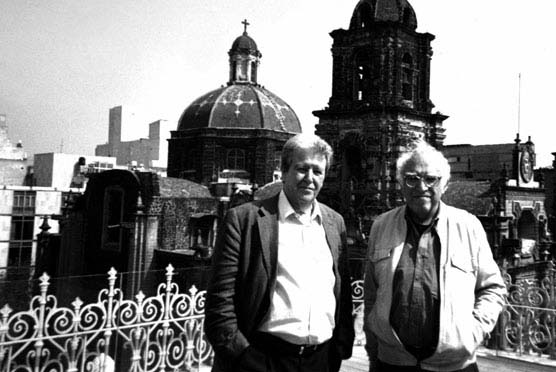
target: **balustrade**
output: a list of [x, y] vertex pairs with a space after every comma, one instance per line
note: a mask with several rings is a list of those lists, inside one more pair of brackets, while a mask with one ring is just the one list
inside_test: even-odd
[[132, 299], [124, 299], [122, 291], [116, 287], [116, 270], [110, 270], [108, 278], [108, 288], [99, 291], [97, 302], [85, 304], [77, 297], [69, 307], [59, 307], [55, 296], [48, 294], [49, 278], [45, 273], [39, 280], [40, 293], [31, 300], [28, 310], [15, 312], [6, 304], [0, 311], [0, 372], [23, 371], [68, 371], [107, 371], [111, 370], [126, 371], [184, 371], [199, 370], [203, 364], [210, 363], [212, 351], [204, 337], [203, 329], [205, 293], [192, 286], [188, 293], [181, 293], [177, 284], [173, 282], [174, 269], [170, 264], [166, 270], [166, 281], [158, 286], [156, 295], [147, 298], [141, 291]]
[[[187, 293], [182, 293], [173, 279], [174, 269], [170, 264], [166, 270], [166, 280], [158, 285], [156, 294], [148, 297], [140, 290], [133, 298], [124, 297], [122, 290], [116, 286], [117, 274], [113, 268], [108, 274], [108, 287], [100, 291], [95, 302], [86, 304], [77, 297], [68, 307], [58, 305], [57, 297], [48, 293], [50, 278], [45, 274], [39, 278], [40, 292], [31, 301], [27, 310], [14, 312], [7, 303], [0, 311], [0, 372], [25, 371], [77, 371], [106, 372], [115, 370], [122, 371], [181, 371], [208, 370], [212, 360], [212, 350], [203, 332], [205, 293], [192, 286]], [[523, 354], [528, 352], [556, 360], [556, 297], [553, 277], [544, 278], [537, 286], [535, 282], [512, 283], [510, 277], [506, 274], [506, 282], [509, 293], [506, 304], [492, 338], [489, 342], [489, 347]], [[353, 310], [355, 322], [356, 345], [363, 345], [365, 341], [363, 330], [363, 280], [352, 281]]]

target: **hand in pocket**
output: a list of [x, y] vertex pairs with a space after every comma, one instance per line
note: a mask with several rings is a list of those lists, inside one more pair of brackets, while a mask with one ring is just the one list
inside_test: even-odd
[[244, 350], [236, 363], [234, 371], [241, 372], [268, 372], [266, 360], [266, 355], [251, 345]]

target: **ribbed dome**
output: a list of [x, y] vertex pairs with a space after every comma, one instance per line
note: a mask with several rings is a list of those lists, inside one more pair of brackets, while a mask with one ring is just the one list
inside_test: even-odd
[[360, 0], [354, 10], [350, 25], [350, 29], [366, 28], [370, 26], [370, 24], [384, 22], [391, 22], [403, 24], [413, 30], [417, 29], [417, 21], [415, 13], [412, 7], [407, 0]]
[[301, 133], [301, 127], [298, 117], [289, 105], [276, 95], [260, 86], [251, 84], [233, 84], [212, 91], [200, 97], [185, 109], [179, 120], [178, 131], [201, 128], [241, 128], [266, 129], [286, 132]]
[[244, 33], [235, 39], [229, 52], [230, 54], [235, 52], [239, 52], [248, 54], [252, 54], [256, 55], [260, 57], [261, 56], [255, 41], [245, 32]]

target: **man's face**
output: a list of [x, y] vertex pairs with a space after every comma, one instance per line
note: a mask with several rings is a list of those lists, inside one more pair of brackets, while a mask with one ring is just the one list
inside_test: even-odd
[[323, 155], [315, 154], [312, 150], [302, 149], [297, 149], [293, 155], [292, 162], [289, 168], [282, 178], [284, 192], [293, 208], [298, 212], [306, 212], [311, 210], [312, 204], [322, 187], [325, 176], [326, 163], [326, 159]]
[[402, 194], [406, 201], [407, 205], [418, 222], [426, 224], [431, 222], [438, 209], [440, 203], [440, 199], [444, 191], [441, 187], [440, 170], [425, 158], [423, 158], [419, 155], [416, 155], [407, 162], [402, 170], [403, 181], [401, 187]]

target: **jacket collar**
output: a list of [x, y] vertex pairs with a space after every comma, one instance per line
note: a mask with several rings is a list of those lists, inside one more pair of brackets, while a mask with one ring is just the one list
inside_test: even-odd
[[[390, 251], [394, 258], [396, 265], [404, 245], [407, 234], [407, 222], [405, 217], [407, 212], [407, 205], [403, 205], [396, 210], [395, 227], [391, 232], [391, 234], [382, 234], [384, 241], [378, 242], [377, 247], [381, 247]], [[440, 241], [441, 253], [440, 262], [443, 263], [447, 259], [448, 239], [448, 217], [450, 213], [450, 207], [441, 201], [435, 227]]]
[[275, 277], [276, 273], [277, 259], [278, 233], [278, 203], [279, 195], [274, 196], [274, 197], [261, 201], [261, 205], [258, 211], [257, 219], [264, 267], [269, 277]]

